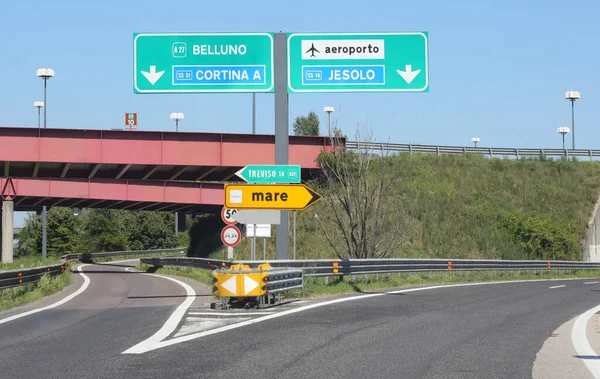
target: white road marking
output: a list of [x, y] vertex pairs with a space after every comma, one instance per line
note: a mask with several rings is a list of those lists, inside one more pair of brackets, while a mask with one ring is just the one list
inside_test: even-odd
[[171, 277], [154, 274], [143, 273], [142, 275], [148, 275], [166, 279], [174, 282], [182, 286], [187, 291], [187, 299], [180, 305], [177, 308], [162, 327], [154, 335], [123, 352], [122, 354], [139, 354], [151, 350], [151, 348], [159, 344], [162, 340], [166, 338], [174, 332], [180, 323], [188, 309], [195, 300], [196, 294], [193, 288], [187, 284]]
[[600, 282], [596, 281], [591, 281], [593, 282], [584, 282], [584, 284], [596, 284], [600, 283]]
[[176, 337], [193, 333], [195, 333], [223, 326], [223, 324], [228, 320], [222, 319], [192, 319], [188, 318], [185, 323], [181, 327], [175, 336]]
[[549, 279], [527, 280], [502, 281], [498, 282], [463, 283], [414, 288], [378, 293], [353, 296], [315, 303], [260, 317], [234, 324], [228, 325], [218, 328], [204, 331], [170, 339], [171, 340], [159, 342], [153, 345], [149, 344], [140, 347], [135, 351], [138, 353], [143, 353], [165, 347], [219, 333], [273, 319], [304, 311], [315, 308], [344, 302], [394, 294], [414, 292], [435, 289], [450, 288], [468, 286], [474, 286], [500, 284], [515, 283], [525, 283], [546, 281], [567, 280], [575, 280], [571, 278], [566, 279]]
[[241, 313], [233, 312], [229, 313], [209, 312], [189, 312], [190, 315], [201, 315], [222, 316], [231, 316], [235, 317], [240, 316], [264, 315], [269, 315], [275, 313], [273, 312], [251, 312]]
[[57, 307], [71, 300], [83, 292], [87, 289], [90, 283], [90, 278], [82, 272], [81, 268], [87, 266], [87, 263], [78, 267], [77, 269], [84, 280], [84, 282], [80, 288], [75, 292], [59, 301], [48, 306], [32, 310], [3, 319], [0, 320], [0, 325], [26, 316]]
[[581, 357], [580, 359], [584, 362], [588, 369], [596, 379], [600, 379], [600, 359], [598, 359], [598, 355], [589, 344], [586, 331], [587, 329], [587, 324], [590, 318], [595, 314], [600, 311], [600, 305], [587, 311], [579, 316], [574, 322], [572, 330], [572, 339], [573, 345], [577, 353]]
[[556, 285], [558, 286], [553, 286], [549, 287], [549, 289], [553, 289], [558, 288], [567, 287], [564, 285]]

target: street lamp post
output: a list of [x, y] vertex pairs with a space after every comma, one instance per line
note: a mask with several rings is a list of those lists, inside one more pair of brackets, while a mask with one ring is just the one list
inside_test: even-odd
[[572, 149], [575, 149], [575, 137], [574, 116], [574, 102], [578, 99], [580, 99], [580, 95], [579, 91], [566, 91], [565, 93], [565, 97], [566, 99], [571, 101], [572, 105], [572, 123], [571, 127], [572, 131]]
[[178, 126], [179, 120], [185, 119], [184, 118], [184, 114], [182, 113], [171, 113], [170, 116], [171, 119], [174, 120], [175, 120], [176, 126], [176, 132], [178, 132]]
[[559, 127], [557, 130], [558, 133], [561, 134], [562, 134], [562, 138], [563, 150], [565, 150], [565, 134], [569, 133], [570, 131], [571, 130], [567, 127]]
[[38, 68], [36, 75], [44, 80], [44, 102], [43, 100], [44, 105], [44, 128], [46, 128], [47, 124], [47, 103], [46, 94], [47, 80], [52, 77], [54, 77], [54, 70], [49, 68], [40, 68], [39, 70]]
[[476, 137], [475, 137], [471, 139], [471, 142], [473, 142], [475, 146], [476, 147], [477, 147], [477, 143], [480, 142], [480, 138]]
[[40, 101], [35, 101], [33, 106], [38, 108], [38, 128], [40, 128], [40, 122], [41, 108], [44, 107], [44, 102]]
[[330, 106], [326, 106], [325, 108], [324, 106], [324, 110], [327, 114], [327, 124], [328, 132], [331, 133], [330, 116], [331, 113], [334, 112], [334, 108]]
[[[176, 126], [176, 132], [178, 132], [178, 126], [179, 120], [185, 119], [184, 118], [184, 114], [179, 112], [180, 113], [172, 113], [170, 114], [170, 118], [173, 120], [175, 120]], [[176, 237], [178, 234], [178, 212], [175, 212], [175, 231]]]
[[253, 92], [252, 95], [252, 134], [256, 134], [256, 93]]
[[[47, 81], [49, 78], [54, 77], [54, 70], [49, 68], [39, 68], [36, 73], [37, 76], [43, 79], [44, 83], [44, 102], [43, 100], [44, 108], [44, 129], [47, 125], [47, 99], [46, 95]], [[47, 217], [47, 207], [43, 205], [43, 211], [42, 250], [42, 258], [45, 259], [47, 258], [47, 235], [46, 231]]]

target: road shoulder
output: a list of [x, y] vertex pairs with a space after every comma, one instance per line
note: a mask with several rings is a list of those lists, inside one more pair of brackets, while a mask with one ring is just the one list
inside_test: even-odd
[[[582, 360], [578, 358], [572, 340], [572, 331], [576, 316], [556, 329], [552, 334], [545, 342], [536, 356], [533, 367], [532, 374], [532, 379], [563, 379], [567, 378], [590, 379], [594, 379], [594, 377], [589, 371]], [[598, 344], [594, 345], [590, 339], [590, 343], [596, 351], [600, 343], [600, 338], [596, 337]], [[600, 331], [600, 318], [596, 318], [597, 322], [597, 326]], [[588, 325], [588, 339], [590, 334], [590, 328], [592, 321]]]

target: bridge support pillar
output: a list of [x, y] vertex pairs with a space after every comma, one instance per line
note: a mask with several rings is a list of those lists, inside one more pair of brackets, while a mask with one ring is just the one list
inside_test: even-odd
[[2, 201], [2, 223], [1, 227], [2, 231], [2, 263], [13, 263], [13, 238], [14, 230], [13, 226], [14, 214], [14, 205], [13, 201]]

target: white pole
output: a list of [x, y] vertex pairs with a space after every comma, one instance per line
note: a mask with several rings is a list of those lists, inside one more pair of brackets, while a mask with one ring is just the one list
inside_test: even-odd
[[296, 257], [296, 212], [298, 211], [294, 211], [293, 224], [293, 229], [294, 227], [293, 234], [293, 258], [295, 261]]

